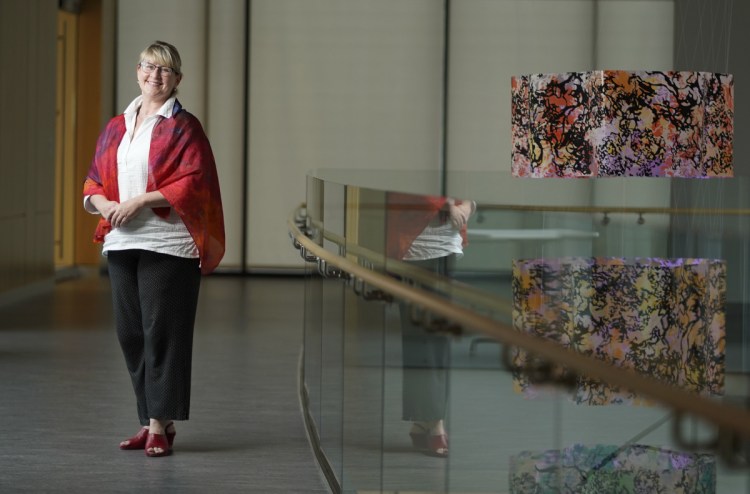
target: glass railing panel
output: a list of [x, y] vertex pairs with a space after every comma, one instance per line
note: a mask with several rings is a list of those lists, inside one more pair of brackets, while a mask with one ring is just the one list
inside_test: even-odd
[[[481, 174], [471, 179], [477, 185], [473, 196], [479, 198], [478, 213], [469, 226], [470, 247], [465, 251], [464, 271], [504, 270], [509, 264], [508, 258], [524, 257], [533, 258], [569, 256], [687, 258], [722, 259], [727, 263], [727, 343], [742, 360], [732, 359], [731, 370], [745, 369], [747, 365], [747, 314], [748, 282], [745, 274], [750, 250], [747, 200], [742, 192], [749, 185], [744, 178], [706, 180], [630, 178], [583, 181], [591, 191], [580, 187], [578, 181], [564, 180], [492, 179], [492, 174]], [[581, 239], [559, 238], [568, 235], [593, 235], [591, 243]], [[569, 200], [577, 194], [588, 195], [588, 201]], [[524, 234], [528, 235], [528, 240], [501, 238]], [[484, 184], [497, 189], [493, 203], [492, 195]], [[539, 198], [536, 204], [524, 199], [529, 196]], [[466, 183], [458, 192], [469, 194]], [[556, 189], [555, 194], [547, 193], [547, 189]]]
[[[352, 279], [344, 295], [344, 330], [342, 346], [343, 352], [343, 467], [342, 488], [344, 492], [371, 491], [380, 492], [382, 488], [383, 422], [383, 378], [385, 354], [384, 342], [385, 314], [385, 305], [377, 300], [377, 293], [365, 283]], [[384, 240], [384, 192], [347, 186], [346, 194], [347, 204], [345, 228], [346, 258], [350, 261], [377, 271], [384, 259], [370, 253], [382, 252]], [[348, 249], [349, 245], [356, 245], [369, 254], [365, 255], [354, 249]]]
[[[304, 326], [304, 388], [307, 394], [308, 408], [314, 427], [319, 428], [321, 423], [321, 406], [322, 360], [321, 349], [323, 344], [322, 311], [324, 307], [322, 295], [322, 279], [317, 276], [314, 265], [305, 263], [305, 303]], [[323, 198], [322, 194], [324, 181], [311, 177], [307, 178], [306, 218], [309, 223], [322, 222]]]
[[[429, 331], [417, 322], [423, 315], [413, 310], [411, 305], [402, 301], [395, 301], [386, 306], [387, 314], [387, 325], [385, 333], [385, 354], [383, 430], [384, 443], [382, 476], [384, 492], [448, 492], [448, 459], [440, 457], [440, 444], [428, 444], [428, 432], [438, 433], [441, 428], [447, 431], [449, 427], [450, 388], [452, 367], [451, 336], [440, 332]], [[432, 272], [438, 268], [429, 266], [429, 261], [420, 261], [421, 268]]]
[[[425, 290], [521, 330], [525, 304], [518, 284], [519, 266], [547, 263], [538, 284], [541, 288], [567, 283], [571, 290], [591, 282], [595, 271], [599, 281], [611, 278], [611, 267], [641, 275], [621, 278], [623, 292], [595, 290], [587, 297], [578, 296], [581, 307], [594, 303], [595, 293], [608, 293], [615, 322], [643, 324], [637, 318], [663, 317], [666, 338], [694, 346], [681, 349], [660, 343], [659, 351], [673, 356], [696, 394], [743, 404], [748, 394], [747, 365], [749, 229], [742, 179], [701, 181], [660, 179], [554, 180], [516, 180], [479, 173], [449, 181], [450, 197], [425, 196], [353, 186], [323, 194], [332, 209], [320, 215], [328, 226], [327, 250], [340, 252], [340, 237], [345, 237], [343, 254], [355, 263], [399, 279], [407, 278]], [[615, 482], [628, 472], [612, 472], [612, 457], [637, 465], [648, 459], [657, 463], [673, 456], [679, 464], [716, 480], [714, 492], [748, 492], [748, 470], [733, 470], [710, 455], [689, 451], [673, 437], [669, 410], [652, 402], [596, 387], [582, 375], [567, 392], [558, 386], [544, 393], [504, 367], [502, 346], [493, 339], [465, 328], [459, 336], [426, 331], [411, 321], [424, 316], [404, 304], [365, 300], [340, 280], [326, 280], [336, 286], [313, 285], [311, 296], [327, 307], [309, 313], [323, 322], [311, 328], [310, 341], [320, 343], [318, 370], [321, 380], [339, 383], [339, 396], [322, 384], [320, 394], [329, 396], [332, 408], [340, 396], [340, 414], [319, 412], [331, 442], [327, 447], [338, 462], [346, 490], [456, 492], [523, 492], [524, 468], [548, 468], [561, 490], [571, 459], [586, 457], [586, 483]], [[458, 197], [478, 203], [470, 217], [460, 250], [437, 260], [407, 260], [391, 251], [403, 228], [391, 228], [398, 213], [420, 211], [420, 207]], [[426, 376], [446, 384], [444, 424], [450, 439], [449, 458], [430, 457], [412, 448], [405, 402], [415, 394], [407, 390]], [[582, 324], [577, 333], [551, 332], [551, 339], [581, 353], [628, 362], [644, 357], [646, 346], [623, 326], [616, 337], [597, 346]], [[572, 307], [569, 295], [543, 290], [538, 293], [550, 310], [539, 320], [551, 328], [572, 326]], [[657, 296], [664, 284], [662, 275], [698, 262], [721, 260], [725, 271], [684, 271], [670, 282], [671, 295]], [[697, 443], [711, 437], [712, 431], [689, 422], [685, 438]], [[432, 348], [440, 357], [430, 364], [415, 364], [413, 348]], [[652, 283], [634, 312], [625, 304], [646, 280]], [[675, 375], [658, 373], [666, 367], [658, 362], [635, 370], [670, 381]], [[704, 338], [702, 347], [681, 332], [691, 327]], [[701, 293], [684, 302], [680, 289], [692, 287]], [[579, 273], [567, 280], [560, 272], [573, 263]], [[710, 332], [724, 318], [726, 337]], [[662, 299], [662, 312], [648, 308], [654, 297]], [[382, 183], [395, 182], [404, 176], [378, 177]], [[341, 416], [340, 436], [332, 432]], [[725, 276], [723, 296], [717, 289]]]
[[345, 304], [346, 288], [336, 279], [323, 279], [316, 287], [321, 290], [318, 296], [321, 300], [322, 338], [319, 352], [321, 361], [321, 381], [320, 386], [322, 390], [319, 431], [321, 445], [338, 479], [342, 479], [344, 472], [344, 448], [343, 425], [345, 418], [344, 407], [344, 385], [343, 346], [345, 326]]
[[553, 392], [541, 401], [530, 400], [514, 392], [512, 375], [501, 367], [501, 347], [486, 340], [471, 350], [467, 346], [478, 343], [470, 333], [460, 340], [454, 340], [452, 351], [452, 364], [450, 374], [450, 407], [448, 425], [450, 437], [450, 455], [445, 465], [449, 488], [444, 492], [537, 492], [524, 490], [511, 490], [510, 485], [513, 469], [513, 458], [527, 450], [553, 450], [560, 446], [560, 406]]
[[[670, 193], [671, 188], [662, 185], [679, 186], [678, 193], [662, 207], [655, 201], [642, 207], [632, 204], [645, 183], [634, 180], [614, 180], [606, 185], [607, 200], [599, 199], [591, 208], [538, 207], [539, 212], [517, 212], [517, 208], [479, 205], [478, 222], [470, 225], [470, 238], [482, 238], [487, 232], [476, 232], [475, 224], [480, 228], [499, 225], [510, 236], [515, 225], [522, 224], [530, 237], [534, 229], [541, 227], [548, 240], [539, 239], [526, 247], [520, 239], [496, 238], [497, 242], [474, 242], [466, 251], [465, 258], [456, 262], [451, 272], [453, 277], [506, 296], [514, 296], [508, 282], [502, 291], [500, 279], [507, 278], [507, 264], [497, 262], [496, 253], [505, 252], [508, 257], [544, 260], [550, 262], [571, 257], [626, 258], [633, 266], [654, 258], [670, 263], [719, 260], [726, 265], [726, 298], [722, 308], [712, 307], [706, 296], [692, 298], [688, 310], [682, 312], [689, 324], [695, 325], [693, 319], [714, 311], [716, 319], [722, 319], [726, 310], [726, 338], [716, 335], [706, 344], [720, 347], [709, 351], [700, 358], [718, 360], [725, 368], [716, 370], [714, 378], [722, 383], [707, 391], [705, 382], [694, 391], [732, 401], [741, 401], [747, 390], [747, 380], [741, 375], [746, 344], [744, 316], [747, 291], [745, 287], [747, 231], [746, 214], [730, 210], [740, 205], [737, 181], [663, 181], [658, 191]], [[612, 403], [600, 403], [608, 406], [588, 406], [562, 399], [559, 418], [560, 446], [553, 451], [535, 450], [536, 455], [559, 453], [600, 455], [614, 448], [623, 448], [620, 454], [637, 463], [639, 456], [661, 462], [670, 455], [682, 459], [685, 465], [698, 464], [715, 479], [716, 487], [708, 492], [747, 492], [748, 472], [729, 469], [712, 454], [689, 452], [674, 444], [667, 410], [661, 407]], [[592, 234], [591, 244], [569, 242], [550, 233], [565, 230]], [[715, 274], [705, 273], [710, 280], [702, 285], [694, 272], [689, 285], [697, 290], [719, 282]], [[559, 281], [550, 274], [547, 282], [550, 286]], [[710, 327], [695, 329], [705, 337]], [[702, 484], [693, 484], [693, 489], [700, 492]], [[554, 298], [557, 292], [551, 291], [544, 296]], [[680, 301], [670, 300], [678, 311]], [[682, 208], [690, 209], [684, 212], [674, 211]], [[675, 297], [682, 296], [677, 287]], [[472, 256], [472, 247], [479, 247]], [[688, 353], [696, 349], [684, 348]]]
[[321, 353], [323, 335], [322, 326], [322, 310], [324, 306], [322, 296], [321, 286], [322, 280], [314, 276], [308, 267], [306, 275], [305, 290], [304, 337], [303, 341], [304, 349], [304, 384], [308, 402], [308, 410], [317, 428], [321, 422], [321, 381], [322, 377], [321, 368], [322, 364]]
[[[321, 386], [322, 390], [320, 427], [321, 445], [338, 479], [342, 479], [344, 475], [344, 445], [343, 424], [345, 420], [344, 407], [344, 368], [343, 351], [345, 327], [346, 289], [338, 279], [324, 277], [319, 286], [323, 306], [321, 310], [323, 337], [320, 350], [321, 362]], [[346, 202], [345, 198], [346, 186], [325, 181], [322, 193], [323, 199], [322, 224], [313, 224], [313, 231], [319, 231], [318, 236], [326, 249], [335, 253], [340, 253], [338, 246], [344, 234]]]
[[381, 478], [383, 447], [382, 435], [383, 429], [383, 339], [384, 316], [382, 303], [367, 302], [350, 291], [345, 294], [345, 304], [346, 330], [344, 335], [343, 430], [344, 447], [342, 487], [344, 492], [369, 491], [381, 492], [382, 488]]
[[373, 189], [383, 191], [405, 192], [426, 195], [440, 195], [442, 184], [441, 174], [435, 170], [391, 170], [321, 169], [317, 169], [308, 173], [312, 176], [329, 183], [345, 184], [353, 187]]
[[542, 453], [556, 455], [555, 473], [559, 475], [560, 492], [616, 492], [623, 489], [628, 492], [744, 492], [731, 488], [735, 482], [719, 481], [719, 462], [715, 454], [698, 451], [691, 451], [675, 443], [672, 431], [672, 411], [659, 406], [618, 404], [599, 406], [581, 405], [570, 399], [560, 400], [561, 418], [558, 427], [560, 434], [560, 447], [553, 451], [534, 451], [523, 455], [526, 460], [526, 472], [530, 464], [542, 465]]
[[[697, 256], [723, 259], [726, 263], [726, 327], [727, 369], [735, 379], [740, 374], [746, 374], [750, 368], [750, 359], [748, 353], [750, 338], [750, 277], [748, 273], [750, 261], [750, 202], [747, 192], [750, 182], [745, 177], [724, 180], [696, 181], [676, 181], [673, 185], [673, 205], [680, 209], [697, 212], [672, 215], [669, 233], [670, 245], [675, 255], [680, 257]], [[748, 395], [745, 387], [743, 394]]]

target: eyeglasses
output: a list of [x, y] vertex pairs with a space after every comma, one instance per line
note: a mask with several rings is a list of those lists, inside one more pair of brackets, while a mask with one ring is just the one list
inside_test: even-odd
[[163, 75], [169, 76], [173, 75], [177, 72], [174, 68], [156, 65], [148, 62], [142, 62], [138, 64], [142, 70], [147, 74], [150, 74], [156, 70], [160, 70]]

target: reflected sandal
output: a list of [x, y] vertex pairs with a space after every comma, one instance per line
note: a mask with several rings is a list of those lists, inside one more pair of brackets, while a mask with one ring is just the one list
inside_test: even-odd
[[427, 445], [425, 449], [425, 454], [436, 457], [445, 458], [448, 456], [448, 448], [447, 435], [432, 435], [427, 437]]

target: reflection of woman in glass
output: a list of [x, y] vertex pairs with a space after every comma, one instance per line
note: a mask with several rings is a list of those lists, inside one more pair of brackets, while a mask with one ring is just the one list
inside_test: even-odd
[[[403, 420], [412, 422], [410, 435], [414, 448], [433, 456], [446, 457], [448, 453], [448, 440], [444, 422], [446, 414], [448, 387], [449, 342], [446, 335], [429, 331], [412, 321], [409, 304], [401, 303], [403, 370]], [[466, 226], [477, 205], [472, 201], [463, 201], [451, 198], [394, 193], [388, 195], [387, 232], [387, 257], [407, 262], [413, 266], [438, 274], [445, 274], [446, 261], [450, 255], [462, 255], [466, 240]]]

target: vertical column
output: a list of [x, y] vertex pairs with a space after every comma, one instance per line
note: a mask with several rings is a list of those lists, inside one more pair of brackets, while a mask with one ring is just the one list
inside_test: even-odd
[[246, 73], [246, 5], [250, 2], [240, 1], [229, 2], [221, 1], [208, 1], [208, 30], [206, 70], [206, 116], [204, 123], [216, 160], [220, 180], [226, 228], [226, 252], [221, 267], [239, 270], [242, 264], [244, 188], [243, 180], [245, 164], [245, 114], [247, 107], [245, 103]]

